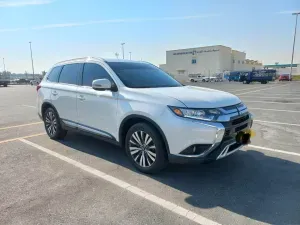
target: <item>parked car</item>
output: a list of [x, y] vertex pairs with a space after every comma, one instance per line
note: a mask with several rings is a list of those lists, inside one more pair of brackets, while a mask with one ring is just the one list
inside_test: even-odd
[[289, 74], [284, 74], [280, 75], [278, 80], [281, 81], [292, 81], [292, 78], [289, 78]]
[[39, 81], [35, 80], [30, 80], [30, 84], [33, 85], [38, 85], [39, 83]]
[[218, 82], [218, 78], [216, 77], [209, 77], [209, 81], [212, 82]]
[[65, 61], [55, 64], [37, 87], [37, 102], [38, 114], [44, 122], [45, 130], [51, 139], [64, 139], [69, 129], [89, 134], [118, 145], [124, 148], [132, 164], [139, 170], [146, 173], [154, 173], [160, 171], [170, 162], [206, 162], [221, 159], [235, 152], [250, 141], [250, 135], [248, 130], [252, 125], [252, 117], [247, 108], [239, 98], [229, 93], [216, 90], [192, 86], [183, 86], [166, 73], [150, 63], [128, 60], [109, 60], [90, 57]]
[[198, 76], [193, 76], [189, 78], [190, 82], [198, 82], [199, 81], [206, 82], [207, 77], [206, 77], [203, 75], [196, 75]]
[[0, 73], [0, 86], [3, 85], [5, 87], [7, 87], [10, 82], [10, 76], [4, 72], [2, 73]]

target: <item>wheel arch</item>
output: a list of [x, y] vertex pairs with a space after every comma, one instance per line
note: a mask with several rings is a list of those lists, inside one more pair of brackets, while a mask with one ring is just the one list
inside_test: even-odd
[[130, 128], [132, 126], [137, 123], [144, 122], [148, 124], [154, 128], [159, 133], [163, 140], [163, 142], [168, 154], [170, 153], [169, 148], [169, 146], [166, 137], [164, 133], [157, 123], [155, 122], [151, 119], [145, 116], [136, 114], [132, 114], [134, 115], [130, 115], [124, 118], [120, 125], [119, 132], [119, 142], [121, 146], [124, 146], [127, 132]]
[[41, 107], [41, 113], [42, 119], [44, 117], [44, 113], [46, 110], [46, 109], [50, 107], [54, 109], [57, 114], [58, 115], [59, 115], [56, 109], [53, 104], [47, 101], [45, 103], [44, 101]]

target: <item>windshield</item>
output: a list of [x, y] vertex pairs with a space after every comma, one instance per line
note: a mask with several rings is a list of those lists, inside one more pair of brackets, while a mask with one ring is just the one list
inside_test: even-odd
[[181, 84], [165, 72], [161, 70], [152, 64], [136, 62], [106, 62], [118, 76], [125, 86], [132, 88], [146, 88], [169, 87], [177, 87], [182, 86]]

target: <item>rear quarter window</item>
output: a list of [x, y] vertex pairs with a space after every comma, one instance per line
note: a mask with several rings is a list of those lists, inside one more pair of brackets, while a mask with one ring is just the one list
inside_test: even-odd
[[54, 67], [51, 71], [47, 77], [47, 80], [51, 82], [58, 82], [59, 75], [61, 71], [62, 67], [63, 66], [56, 66], [58, 67]]

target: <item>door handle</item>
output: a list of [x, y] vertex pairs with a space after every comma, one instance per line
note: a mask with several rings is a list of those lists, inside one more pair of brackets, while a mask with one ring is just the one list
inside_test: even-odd
[[58, 93], [56, 91], [52, 91], [52, 95], [56, 96]]
[[79, 95], [78, 98], [80, 101], [84, 101], [85, 99], [83, 95]]

